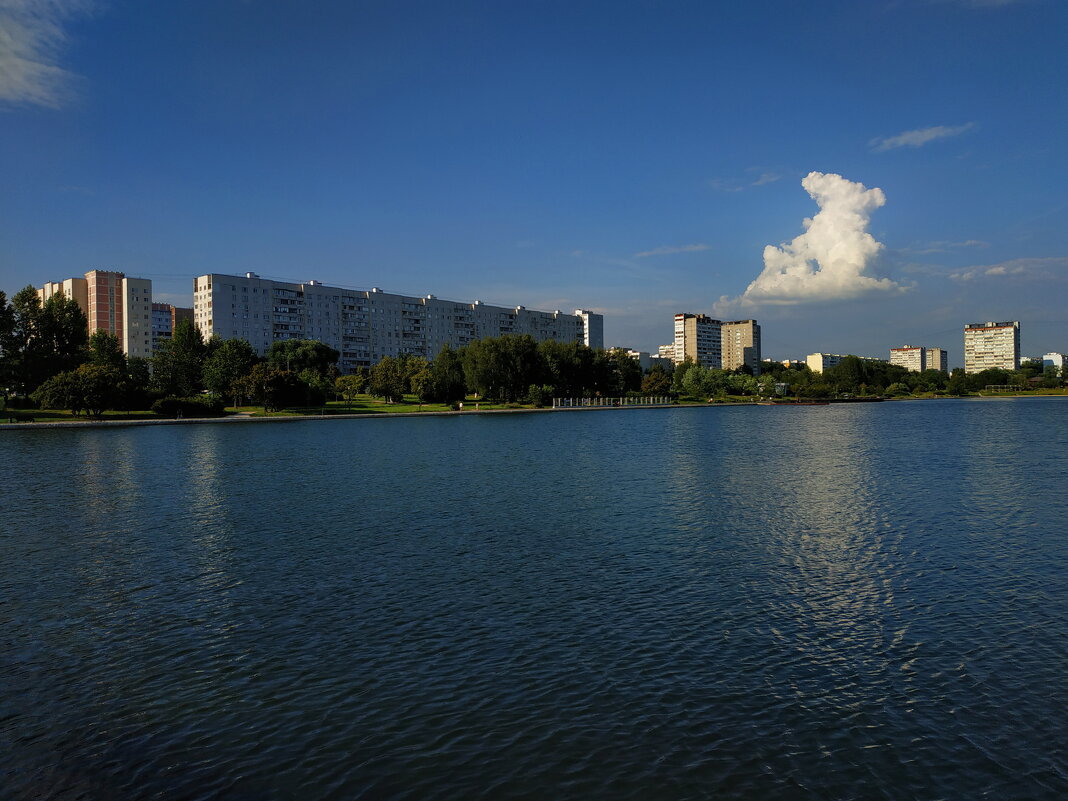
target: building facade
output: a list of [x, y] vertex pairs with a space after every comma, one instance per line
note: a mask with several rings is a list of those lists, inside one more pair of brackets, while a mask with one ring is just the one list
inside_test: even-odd
[[700, 314], [679, 313], [674, 316], [674, 363], [679, 364], [688, 359], [706, 367], [722, 368], [722, 322]]
[[[805, 362], [809, 369], [817, 373], [821, 373], [825, 370], [838, 364], [850, 354], [842, 354], [814, 353], [807, 356]], [[886, 361], [872, 357], [855, 356], [863, 362], [882, 363]]]
[[760, 327], [755, 320], [742, 320], [722, 323], [722, 365], [723, 369], [735, 370], [743, 366], [748, 366], [754, 375], [760, 375], [761, 357]]
[[262, 357], [274, 342], [290, 339], [312, 339], [321, 341], [340, 352], [339, 367], [344, 373], [375, 364], [383, 358], [411, 354], [432, 360], [445, 345], [457, 348], [479, 339], [510, 334], [529, 334], [536, 340], [603, 344], [603, 316], [586, 310], [570, 314], [529, 310], [522, 306], [506, 307], [442, 300], [430, 295], [415, 297], [383, 292], [379, 289], [357, 290], [327, 286], [317, 281], [298, 283], [263, 279], [253, 272], [241, 276], [209, 274], [194, 278], [194, 321], [206, 338], [217, 335], [224, 339], [245, 338]]
[[152, 285], [149, 279], [127, 278], [123, 272], [93, 270], [85, 273], [84, 278], [69, 278], [60, 283], [47, 281], [37, 293], [43, 302], [57, 293], [75, 300], [86, 315], [89, 335], [102, 330], [115, 336], [127, 356], [146, 358], [152, 356]]
[[926, 349], [926, 369], [931, 370], [937, 370], [948, 373], [948, 355], [945, 349], [934, 347], [930, 347]]
[[1015, 370], [1019, 368], [1020, 348], [1020, 325], [1018, 320], [1007, 322], [988, 322], [967, 324], [964, 328], [964, 344], [965, 372], [972, 373], [994, 368], [1009, 370]]
[[153, 351], [157, 350], [161, 341], [172, 337], [174, 328], [180, 321], [185, 320], [193, 321], [193, 309], [177, 307], [166, 303], [152, 303], [152, 341]]
[[891, 348], [889, 361], [891, 365], [901, 366], [911, 371], [922, 372], [927, 368], [927, 349], [924, 347], [907, 345], [897, 348]]

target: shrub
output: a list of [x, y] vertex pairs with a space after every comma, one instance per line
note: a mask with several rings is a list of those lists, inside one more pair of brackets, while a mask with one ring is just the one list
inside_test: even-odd
[[180, 398], [175, 396], [167, 396], [156, 401], [152, 404], [151, 411], [164, 417], [176, 417], [180, 416], [189, 418], [210, 417], [217, 417], [223, 414], [225, 406], [222, 399], [207, 397]]

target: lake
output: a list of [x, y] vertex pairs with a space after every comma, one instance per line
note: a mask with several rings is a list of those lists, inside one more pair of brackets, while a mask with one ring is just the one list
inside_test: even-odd
[[4, 485], [0, 547], [0, 796], [7, 799], [936, 799], [1060, 799], [1068, 797], [1068, 400], [955, 400], [801, 407], [681, 408], [285, 423], [0, 432]]

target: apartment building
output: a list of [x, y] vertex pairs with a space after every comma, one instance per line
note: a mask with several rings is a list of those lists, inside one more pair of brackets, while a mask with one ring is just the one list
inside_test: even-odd
[[37, 294], [42, 303], [55, 295], [61, 295], [76, 301], [83, 312], [88, 318], [88, 285], [86, 279], [74, 277], [60, 282], [46, 282], [42, 288], [37, 290]]
[[926, 349], [926, 369], [931, 370], [937, 370], [948, 373], [948, 355], [945, 349], [934, 347], [930, 347]]
[[907, 345], [896, 348], [891, 348], [889, 354], [889, 361], [891, 365], [901, 366], [910, 371], [921, 372], [927, 369], [927, 348]]
[[755, 320], [742, 320], [722, 323], [722, 367], [726, 369], [735, 370], [745, 365], [749, 367], [754, 375], [760, 375], [761, 357], [760, 327]]
[[964, 342], [965, 372], [973, 373], [992, 368], [1011, 370], [1018, 369], [1020, 362], [1020, 321], [996, 322], [987, 322], [966, 324], [964, 328]]
[[445, 344], [458, 348], [480, 338], [510, 334], [528, 334], [538, 341], [552, 339], [563, 342], [590, 343], [590, 347], [603, 347], [603, 316], [583, 309], [570, 314], [529, 310], [522, 306], [505, 307], [438, 299], [433, 295], [416, 297], [384, 292], [380, 289], [354, 290], [325, 285], [317, 280], [300, 283], [264, 279], [251, 272], [241, 276], [209, 274], [194, 278], [194, 321], [206, 337], [245, 338], [260, 355], [265, 355], [273, 342], [290, 339], [316, 339], [340, 351], [339, 367], [345, 372], [375, 364], [384, 357], [410, 354], [432, 359]]
[[59, 282], [47, 282], [36, 292], [43, 301], [56, 294], [62, 294], [75, 300], [86, 315], [89, 335], [101, 330], [116, 336], [126, 356], [149, 358], [152, 354], [152, 285], [149, 279], [127, 278], [123, 272], [97, 270], [86, 272], [83, 279], [75, 277]]
[[[825, 370], [838, 364], [850, 354], [842, 354], [814, 353], [807, 356], [805, 362], [811, 371], [821, 374]], [[872, 357], [855, 356], [863, 362], [880, 363], [886, 363], [885, 360]]]
[[177, 307], [166, 303], [152, 303], [152, 346], [154, 351], [158, 349], [159, 343], [163, 340], [171, 338], [175, 327], [180, 321], [185, 320], [193, 321], [193, 309]]
[[674, 316], [674, 362], [680, 365], [687, 358], [705, 367], [722, 368], [722, 322], [702, 314], [679, 313]]

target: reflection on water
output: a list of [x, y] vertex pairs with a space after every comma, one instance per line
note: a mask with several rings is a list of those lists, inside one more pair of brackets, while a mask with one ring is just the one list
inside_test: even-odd
[[[1068, 552], [1061, 530], [1068, 507], [1059, 463], [1045, 456], [1068, 447], [1063, 404], [916, 403], [786, 409], [763, 407], [63, 432], [21, 432], [0, 441], [7, 465], [33, 480], [25, 496], [8, 496], [0, 545], [0, 798], [295, 798], [1060, 798], [1066, 794], [1063, 680]], [[1025, 431], [1044, 431], [1045, 451], [1026, 446]]]

